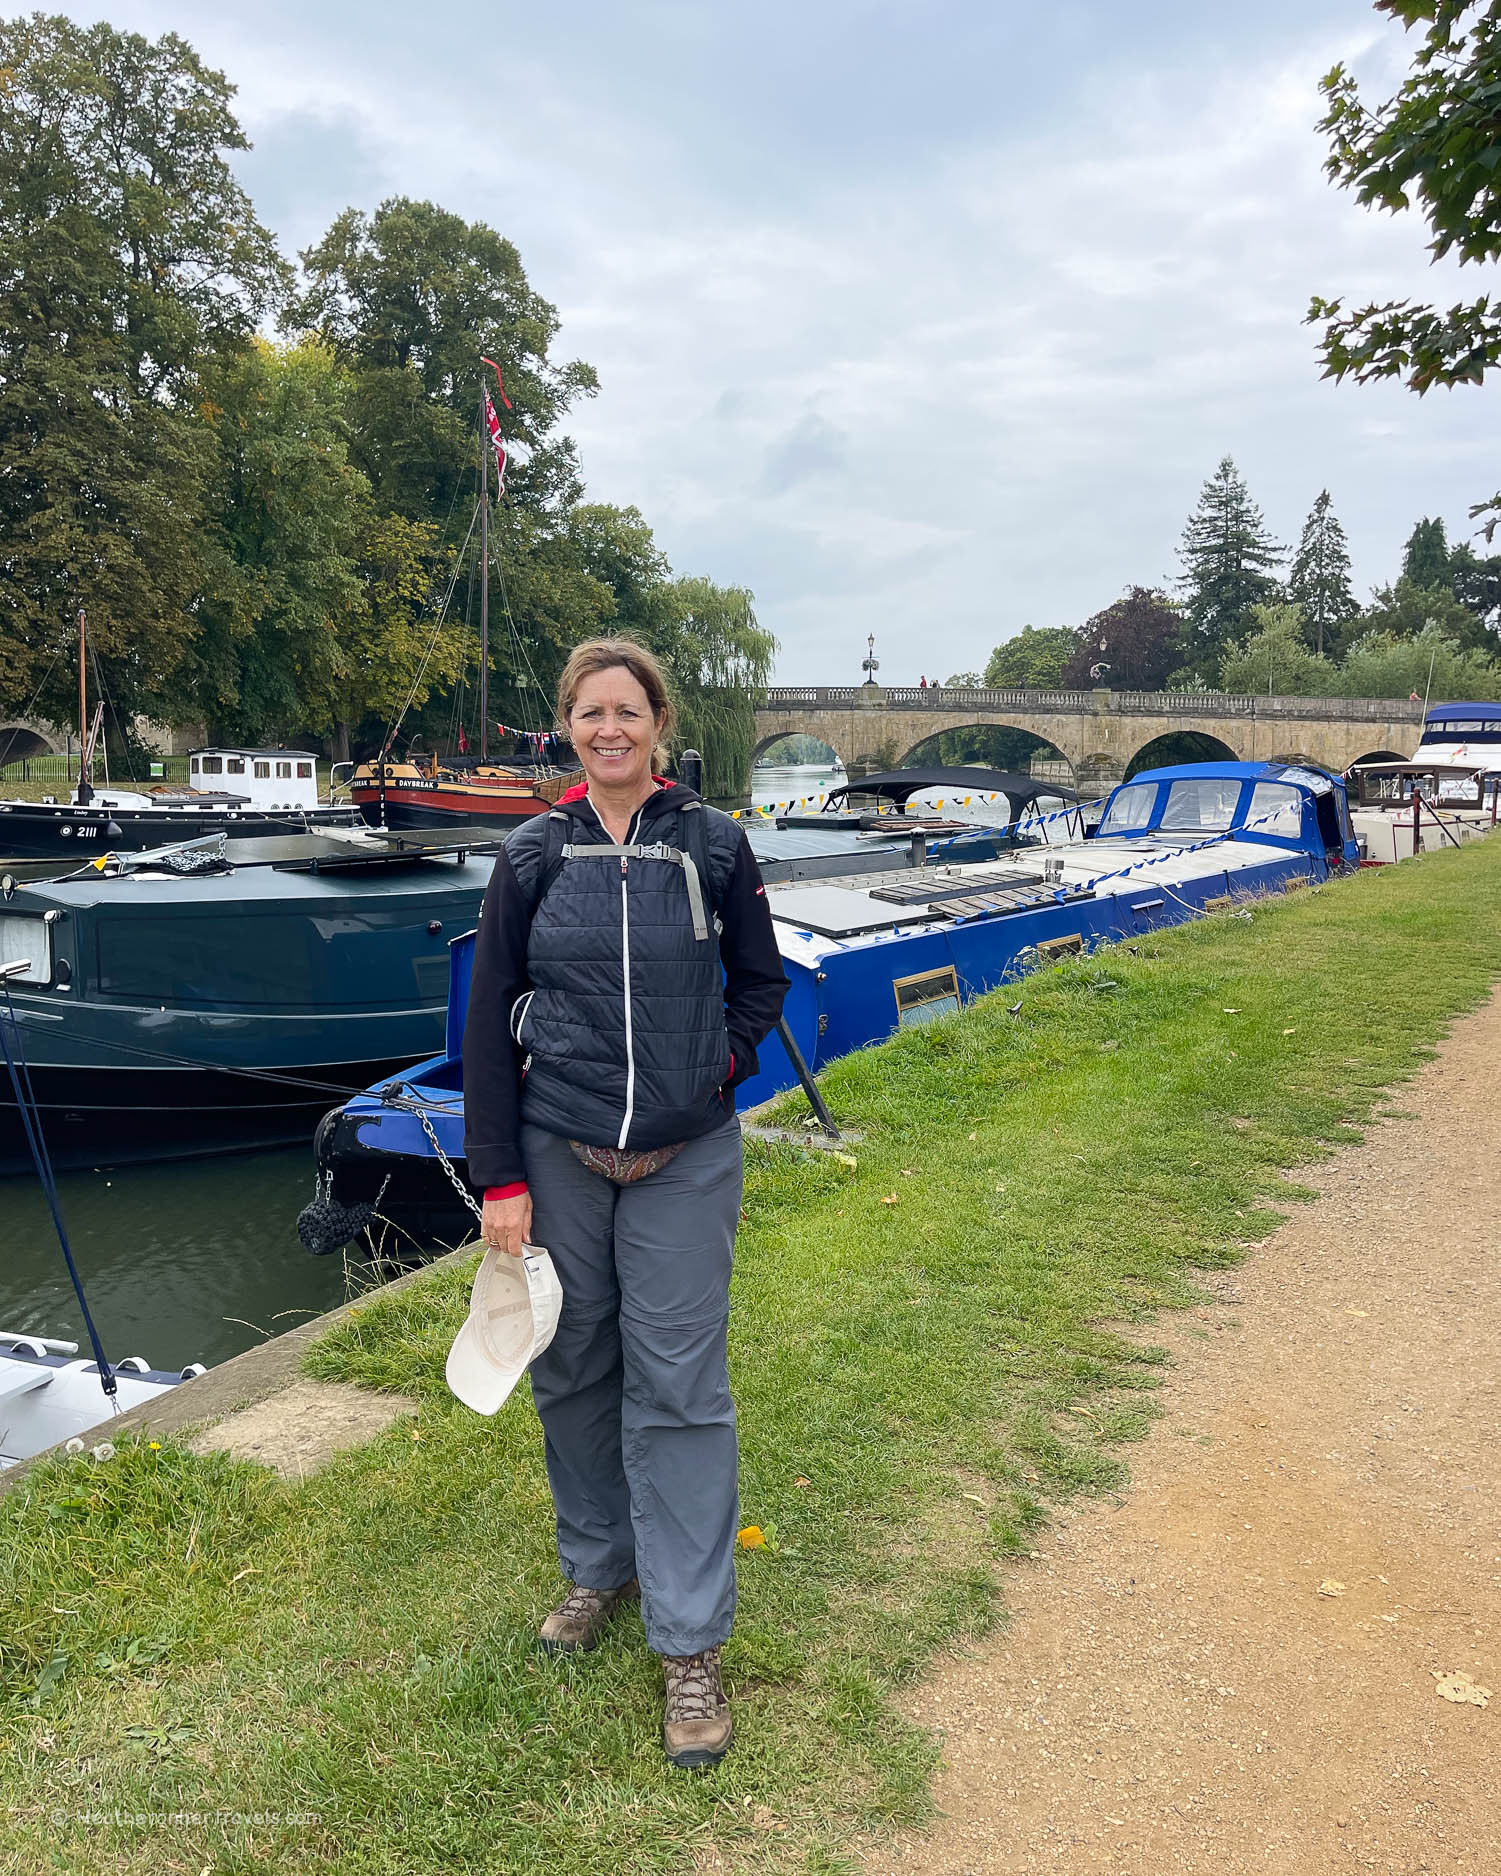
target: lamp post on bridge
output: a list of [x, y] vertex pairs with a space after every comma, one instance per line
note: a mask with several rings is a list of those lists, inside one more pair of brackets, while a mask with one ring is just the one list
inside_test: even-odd
[[862, 662], [862, 669], [866, 672], [865, 683], [868, 687], [876, 688], [877, 681], [875, 675], [879, 668], [879, 661], [874, 654], [874, 636], [872, 632], [867, 638], [867, 656]]

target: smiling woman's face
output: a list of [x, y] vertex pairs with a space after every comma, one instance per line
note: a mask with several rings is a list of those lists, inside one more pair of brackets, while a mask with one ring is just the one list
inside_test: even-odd
[[652, 751], [665, 721], [654, 717], [647, 694], [637, 679], [622, 665], [587, 674], [579, 684], [568, 720], [569, 734], [590, 784], [614, 792], [650, 792]]

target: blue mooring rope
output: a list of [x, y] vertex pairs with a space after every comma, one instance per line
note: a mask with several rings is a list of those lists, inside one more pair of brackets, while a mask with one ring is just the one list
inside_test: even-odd
[[5, 1012], [0, 1021], [0, 1043], [22, 1124], [70, 1276], [106, 1397], [114, 1398], [119, 1390], [114, 1370], [107, 1358], [88, 1306], [63, 1222], [54, 1173], [42, 1132], [40, 1117], [21, 1040], [20, 1026], [7, 982], [4, 986]]

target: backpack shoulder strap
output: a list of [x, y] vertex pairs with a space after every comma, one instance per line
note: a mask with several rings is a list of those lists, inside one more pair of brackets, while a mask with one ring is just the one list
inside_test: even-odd
[[719, 898], [712, 871], [707, 817], [702, 801], [686, 802], [679, 810], [680, 823], [686, 836], [686, 846], [692, 858], [706, 897], [716, 936], [722, 932], [723, 924], [719, 908]]
[[554, 807], [548, 812], [542, 838], [542, 850], [535, 878], [536, 882], [528, 907], [528, 919], [533, 918], [564, 865], [570, 816], [561, 810]]

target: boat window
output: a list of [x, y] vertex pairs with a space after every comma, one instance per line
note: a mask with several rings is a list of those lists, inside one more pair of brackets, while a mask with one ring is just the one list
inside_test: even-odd
[[1231, 777], [1201, 777], [1179, 780], [1171, 785], [1160, 823], [1161, 830], [1169, 831], [1216, 832], [1225, 831], [1232, 825], [1241, 787], [1239, 779]]
[[277, 761], [276, 766], [276, 774], [278, 779], [290, 779], [292, 775], [292, 764], [288, 761]]
[[1300, 836], [1302, 816], [1300, 792], [1294, 787], [1280, 783], [1261, 782], [1254, 787], [1246, 820], [1247, 827], [1259, 823], [1254, 829], [1254, 833], [1293, 838]]
[[271, 774], [271, 766], [269, 761], [255, 760], [254, 765], [254, 774], [257, 779], [269, 779]]
[[29, 968], [6, 981], [26, 983], [49, 983], [52, 977], [51, 933], [45, 922], [39, 918], [12, 914], [0, 916], [0, 966], [24, 962]]
[[201, 770], [203, 774], [216, 775], [222, 773], [222, 758], [216, 755], [202, 757]]
[[226, 760], [226, 772], [230, 774], [243, 775], [245, 771], [244, 758], [231, 757]]
[[297, 762], [297, 775], [299, 779], [311, 779], [313, 772], [313, 766], [311, 762]]
[[1145, 827], [1151, 817], [1157, 792], [1156, 785], [1126, 786], [1118, 790], [1112, 800], [1098, 830], [1099, 836], [1131, 831]]

